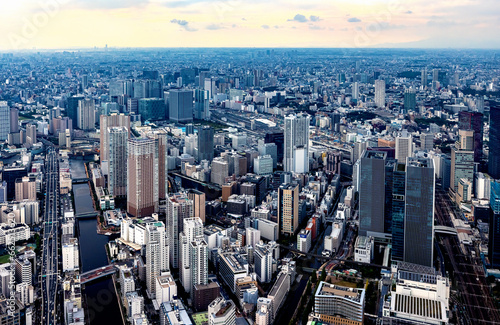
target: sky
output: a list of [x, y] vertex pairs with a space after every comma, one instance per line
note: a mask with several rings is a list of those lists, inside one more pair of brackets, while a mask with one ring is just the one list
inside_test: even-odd
[[500, 1], [496, 0], [20, 0], [4, 1], [0, 5], [0, 51], [31, 49], [65, 49], [103, 47], [117, 48], [130, 47], [282, 47], [363, 48], [367, 47], [426, 48], [500, 48]]

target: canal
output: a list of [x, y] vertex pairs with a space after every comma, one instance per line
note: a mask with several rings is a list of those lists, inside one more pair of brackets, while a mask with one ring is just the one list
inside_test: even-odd
[[[107, 277], [87, 284], [82, 291], [86, 305], [86, 318], [91, 325], [98, 324], [110, 324], [121, 323], [121, 317], [115, 291], [111, 277]], [[77, 231], [80, 247], [81, 273], [103, 266], [108, 265], [105, 246], [109, 240], [107, 236], [97, 234], [96, 230], [97, 222], [95, 218], [89, 219], [78, 219], [77, 224]], [[73, 187], [73, 193], [75, 201], [75, 215], [94, 211], [91, 193], [88, 184], [75, 184]], [[84, 160], [78, 159], [70, 159], [71, 169], [72, 178], [86, 178]]]

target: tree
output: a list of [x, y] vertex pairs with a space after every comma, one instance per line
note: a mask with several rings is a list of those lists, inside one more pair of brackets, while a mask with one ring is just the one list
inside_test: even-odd
[[326, 270], [327, 269], [323, 268], [321, 273], [320, 280], [321, 281], [325, 281], [327, 276], [326, 271]]
[[312, 273], [311, 280], [314, 284], [315, 283], [317, 282], [317, 271], [315, 270], [314, 269]]

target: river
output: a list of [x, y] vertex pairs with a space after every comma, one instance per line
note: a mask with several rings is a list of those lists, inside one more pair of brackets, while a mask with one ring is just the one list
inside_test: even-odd
[[[84, 300], [86, 304], [86, 315], [91, 325], [98, 324], [112, 324], [121, 323], [121, 317], [118, 303], [112, 280], [109, 276], [86, 285], [83, 290]], [[77, 228], [80, 246], [81, 273], [103, 266], [108, 265], [105, 246], [108, 241], [108, 236], [96, 234], [96, 219], [91, 219], [78, 219], [77, 224]], [[94, 211], [92, 199], [88, 184], [74, 184], [73, 191], [75, 202], [75, 213], [80, 214]], [[74, 159], [70, 161], [71, 167], [71, 173], [73, 178], [86, 178], [84, 160]]]

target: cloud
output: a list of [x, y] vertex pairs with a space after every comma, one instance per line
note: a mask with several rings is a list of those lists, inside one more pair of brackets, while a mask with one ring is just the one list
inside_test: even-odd
[[454, 21], [447, 19], [443, 17], [437, 16], [431, 16], [429, 21], [427, 21], [427, 25], [431, 27], [447, 27], [456, 25], [458, 24]]
[[135, 7], [139, 7], [147, 5], [149, 2], [149, 0], [108, 0], [104, 1], [100, 0], [76, 0], [74, 3], [79, 6], [86, 8], [95, 10], [104, 9], [117, 9]]
[[347, 21], [351, 23], [356, 23], [361, 22], [361, 19], [360, 19], [356, 17], [351, 17], [353, 18], [349, 18]]
[[193, 32], [198, 30], [196, 28], [192, 28], [186, 20], [182, 20], [172, 19], [170, 22], [178, 25], [182, 27], [183, 27], [186, 31]]
[[324, 30], [324, 28], [319, 26], [313, 25], [309, 26], [309, 29], [312, 30]]
[[305, 16], [300, 14], [296, 14], [294, 18], [292, 19], [287, 20], [290, 21], [294, 21], [298, 22], [303, 23], [307, 22], [308, 20]]
[[261, 28], [265, 29], [269, 29], [270, 28], [269, 25], [262, 25]]
[[406, 14], [411, 14], [414, 12], [410, 10], [409, 10], [404, 13]]
[[205, 29], [210, 30], [215, 30], [224, 29], [224, 27], [220, 25], [216, 24], [211, 24], [207, 26], [206, 25]]
[[243, 21], [247, 21], [247, 19], [246, 18], [242, 18]]
[[206, 2], [206, 0], [172, 0], [174, 1], [169, 0], [169, 1], [162, 2], [164, 6], [170, 8], [178, 8], [187, 7], [194, 4], [202, 2]]
[[350, 29], [346, 28], [343, 28], [339, 30], [343, 31], [347, 31]]
[[275, 29], [279, 29], [281, 27], [277, 25], [274, 26]]
[[319, 21], [321, 20], [319, 16], [317, 16], [311, 15], [310, 17], [310, 21], [315, 22]]
[[387, 22], [375, 22], [377, 23], [372, 23], [366, 26], [366, 30], [371, 31], [384, 30], [388, 30], [403, 29], [407, 27], [403, 25], [397, 25], [391, 24]]

